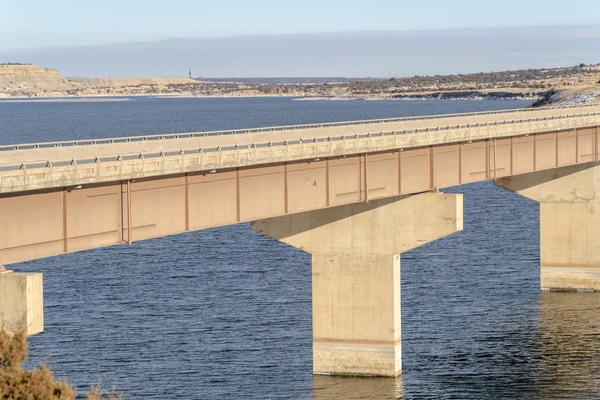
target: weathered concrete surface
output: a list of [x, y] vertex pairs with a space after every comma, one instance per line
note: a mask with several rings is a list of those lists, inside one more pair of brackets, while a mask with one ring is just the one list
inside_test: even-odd
[[541, 289], [546, 290], [569, 291], [577, 290], [588, 291], [600, 291], [600, 166], [596, 163], [586, 163], [581, 165], [565, 167], [558, 169], [502, 178], [496, 181], [497, 185], [536, 201], [540, 203], [540, 243]]
[[32, 335], [43, 332], [44, 327], [43, 306], [43, 277], [41, 273], [23, 273], [5, 272], [0, 274], [0, 326], [10, 332], [13, 332], [19, 328], [21, 323], [25, 323], [25, 326], [27, 335]]
[[388, 254], [338, 254], [328, 255], [312, 254], [313, 349], [313, 371], [318, 374], [336, 374], [347, 375], [396, 376], [401, 373], [401, 321], [400, 298], [400, 256]]
[[312, 254], [313, 326], [313, 369], [315, 374], [380, 376], [398, 376], [401, 372], [400, 252], [401, 253], [463, 229], [462, 195], [450, 195], [435, 193], [426, 193], [413, 196], [401, 196], [266, 219], [252, 223], [252, 229]]

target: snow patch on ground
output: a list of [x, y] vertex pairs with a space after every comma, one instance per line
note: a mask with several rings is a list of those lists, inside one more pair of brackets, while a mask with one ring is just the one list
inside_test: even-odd
[[555, 94], [551, 96], [548, 102], [554, 105], [564, 106], [571, 105], [582, 105], [598, 101], [600, 101], [600, 89], [595, 89], [593, 90], [589, 90], [577, 92], [566, 91], [562, 91]]

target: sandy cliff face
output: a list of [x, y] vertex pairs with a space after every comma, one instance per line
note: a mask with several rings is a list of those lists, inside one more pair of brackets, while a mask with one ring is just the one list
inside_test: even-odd
[[22, 65], [0, 64], [0, 97], [23, 96], [40, 96], [44, 97], [51, 96], [78, 95], [116, 95], [139, 94], [155, 94], [164, 91], [166, 85], [178, 85], [197, 84], [195, 80], [183, 78], [65, 78], [56, 70], [33, 65]]
[[45, 68], [34, 65], [14, 65], [0, 64], [0, 93], [5, 93], [13, 95], [24, 95], [39, 94], [51, 92], [59, 92], [75, 88], [79, 85], [70, 81], [59, 74], [57, 70]]

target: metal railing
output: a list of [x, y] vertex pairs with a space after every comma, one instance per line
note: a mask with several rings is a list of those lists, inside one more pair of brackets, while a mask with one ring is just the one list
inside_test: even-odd
[[333, 122], [328, 123], [306, 124], [228, 130], [184, 133], [148, 135], [77, 140], [32, 143], [5, 145], [0, 145], [0, 152], [44, 148], [61, 147], [82, 146], [108, 144], [158, 140], [171, 139], [184, 139], [209, 136], [228, 135], [282, 131], [304, 129], [313, 129], [324, 128], [399, 122], [438, 119], [511, 113], [531, 112], [544, 111], [556, 109], [564, 109], [590, 107], [599, 106], [596, 104], [587, 104], [585, 105], [577, 105], [554, 107], [528, 108], [462, 113], [432, 115], [365, 120]]
[[[55, 166], [74, 166], [86, 164], [154, 158], [180, 156], [195, 153], [207, 153], [256, 148], [274, 147], [301, 144], [318, 143], [351, 139], [358, 139], [379, 136], [387, 136], [460, 129], [506, 125], [511, 124], [546, 121], [551, 121], [581, 117], [599, 116], [600, 112], [571, 114], [515, 120], [517, 119], [480, 123], [451, 125], [412, 129], [399, 131], [371, 132], [347, 136], [341, 135], [324, 137], [302, 138], [274, 142], [265, 140], [265, 141], [224, 146], [200, 147], [167, 151], [145, 152], [137, 153], [107, 155], [97, 157], [79, 158], [49, 161], [36, 161], [12, 164], [0, 165], [0, 172], [6, 171], [48, 168]], [[464, 115], [481, 115], [481, 113], [469, 113]], [[411, 121], [418, 119], [415, 117], [409, 117]]]

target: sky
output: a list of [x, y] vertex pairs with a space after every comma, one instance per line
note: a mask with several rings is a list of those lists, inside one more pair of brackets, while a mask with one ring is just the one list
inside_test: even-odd
[[174, 38], [215, 37], [273, 34], [360, 31], [399, 31], [480, 27], [499, 27], [597, 24], [600, 19], [600, 1], [594, 0], [360, 0], [140, 0], [0, 0], [0, 50], [42, 47], [71, 46], [151, 41]]

